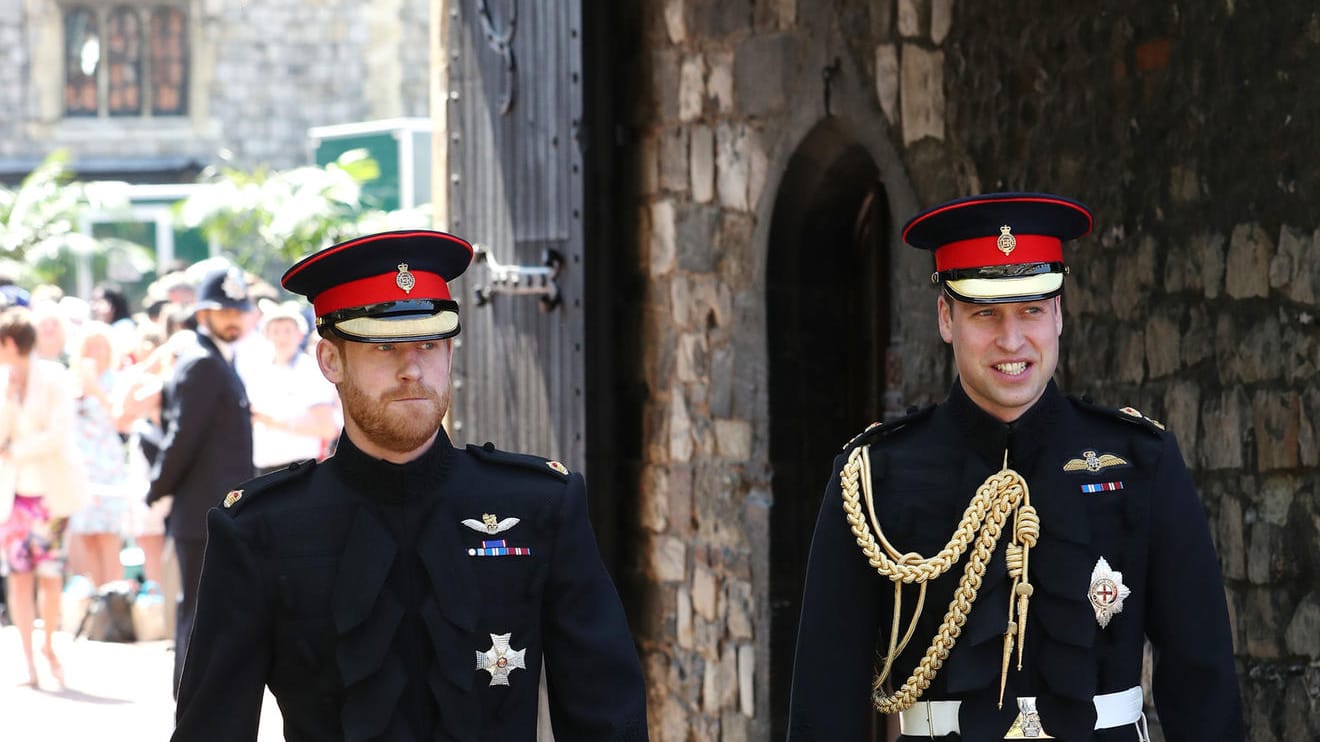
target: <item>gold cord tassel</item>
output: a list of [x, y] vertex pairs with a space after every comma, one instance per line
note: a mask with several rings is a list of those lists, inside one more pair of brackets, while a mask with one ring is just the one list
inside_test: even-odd
[[[900, 553], [886, 538], [876, 516], [872, 493], [868, 446], [854, 448], [841, 472], [841, 492], [847, 523], [872, 568], [895, 584], [895, 608], [885, 662], [874, 678], [872, 700], [877, 710], [890, 715], [911, 707], [928, 688], [954, 646], [975, 601], [987, 567], [1009, 515], [1014, 515], [1013, 542], [1008, 546], [1013, 587], [1009, 602], [1009, 623], [1006, 631], [1000, 693], [1001, 706], [1014, 639], [1019, 643], [1018, 668], [1021, 669], [1021, 646], [1025, 637], [1028, 601], [1033, 589], [1027, 580], [1027, 551], [1036, 543], [1040, 519], [1030, 505], [1026, 480], [1007, 466], [1007, 451], [1003, 469], [991, 475], [978, 488], [948, 544], [934, 556], [928, 558], [912, 552]], [[921, 614], [926, 584], [950, 570], [970, 547], [971, 552], [940, 628], [911, 676], [894, 693], [886, 692], [885, 686], [895, 658], [907, 646]], [[919, 585], [918, 605], [902, 639], [898, 639], [900, 619], [899, 601], [902, 585], [912, 583]], [[1014, 621], [1014, 600], [1018, 617]], [[865, 496], [866, 512], [861, 507]]]

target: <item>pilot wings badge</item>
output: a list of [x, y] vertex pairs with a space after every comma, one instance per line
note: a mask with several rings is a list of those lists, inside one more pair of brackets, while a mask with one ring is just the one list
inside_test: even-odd
[[501, 533], [510, 529], [519, 523], [521, 519], [514, 517], [509, 517], [501, 520], [494, 514], [484, 513], [480, 521], [473, 519], [465, 519], [460, 522], [475, 531], [490, 535]]
[[1106, 468], [1129, 465], [1128, 460], [1111, 453], [1099, 454], [1094, 450], [1084, 450], [1081, 458], [1072, 458], [1063, 465], [1063, 471], [1085, 471], [1096, 474]]

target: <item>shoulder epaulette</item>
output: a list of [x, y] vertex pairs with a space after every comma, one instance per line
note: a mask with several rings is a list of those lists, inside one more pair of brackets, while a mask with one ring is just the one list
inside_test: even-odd
[[517, 467], [550, 475], [561, 481], [565, 480], [570, 473], [567, 467], [559, 461], [546, 459], [538, 456], [504, 451], [496, 448], [493, 443], [488, 442], [481, 446], [470, 444], [466, 446], [468, 452], [483, 462]]
[[315, 468], [317, 461], [309, 459], [302, 461], [296, 462], [283, 469], [257, 477], [244, 483], [237, 489], [231, 490], [225, 497], [221, 506], [232, 515], [259, 493], [280, 484], [290, 482], [307, 475]]
[[841, 450], [846, 451], [871, 440], [888, 435], [927, 416], [936, 408], [936, 404], [930, 404], [924, 407], [919, 408], [915, 406], [909, 408], [904, 416], [883, 422], [878, 421], [873, 423], [843, 446]]
[[1133, 407], [1127, 406], [1120, 408], [1115, 408], [1097, 404], [1087, 395], [1077, 396], [1069, 394], [1069, 398], [1082, 408], [1109, 417], [1115, 418], [1129, 423], [1133, 423], [1158, 434], [1162, 434], [1166, 429], [1162, 423], [1150, 417]]

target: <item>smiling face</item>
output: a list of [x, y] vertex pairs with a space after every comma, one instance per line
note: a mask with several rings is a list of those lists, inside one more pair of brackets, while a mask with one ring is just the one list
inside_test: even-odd
[[337, 386], [343, 405], [345, 427], [354, 443], [367, 454], [400, 464], [422, 454], [434, 438], [449, 407], [452, 340], [442, 340], [400, 343], [365, 343], [323, 340], [317, 345], [317, 358], [325, 377]]
[[1058, 297], [1039, 301], [996, 304], [973, 304], [953, 300], [942, 294], [939, 298], [939, 325], [942, 338], [952, 345], [961, 384], [970, 399], [989, 414], [1004, 422], [1013, 422], [1040, 399], [1057, 366], [1059, 339], [1062, 329], [1061, 301]]

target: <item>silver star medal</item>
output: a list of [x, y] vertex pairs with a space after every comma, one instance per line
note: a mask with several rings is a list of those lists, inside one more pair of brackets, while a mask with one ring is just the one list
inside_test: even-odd
[[524, 657], [526, 649], [514, 650], [510, 648], [510, 642], [511, 634], [503, 634], [499, 635], [491, 634], [492, 647], [484, 652], [476, 651], [476, 670], [487, 670], [491, 675], [489, 686], [501, 685], [508, 686], [510, 672], [514, 669], [526, 669]]
[[1113, 616], [1121, 612], [1123, 608], [1123, 601], [1129, 596], [1131, 591], [1122, 581], [1122, 573], [1113, 570], [1102, 556], [1093, 569], [1088, 595], [1089, 600], [1094, 608], [1097, 620], [1101, 628], [1106, 628]]

